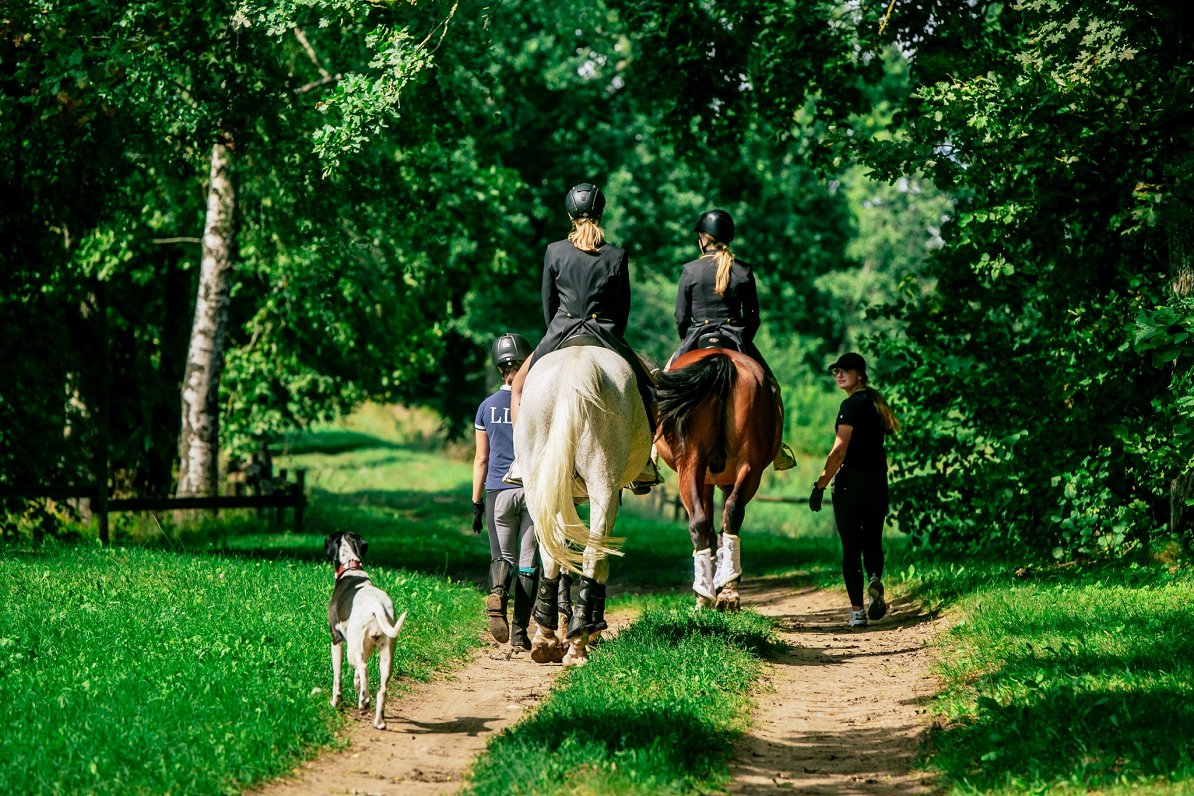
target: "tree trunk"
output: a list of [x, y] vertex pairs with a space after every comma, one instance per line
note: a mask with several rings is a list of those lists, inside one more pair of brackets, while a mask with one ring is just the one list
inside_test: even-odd
[[219, 383], [224, 360], [223, 351], [229, 304], [233, 246], [234, 190], [228, 173], [230, 153], [224, 142], [213, 146], [200, 276], [191, 335], [181, 394], [182, 414], [179, 448], [180, 461], [177, 494], [183, 496], [215, 495], [218, 483], [219, 421]]

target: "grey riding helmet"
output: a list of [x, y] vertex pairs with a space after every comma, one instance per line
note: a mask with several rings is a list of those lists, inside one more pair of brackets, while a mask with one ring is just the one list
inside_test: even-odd
[[532, 351], [528, 342], [523, 336], [513, 333], [507, 333], [502, 335], [492, 344], [491, 353], [494, 365], [500, 368], [522, 362], [528, 358]]
[[601, 217], [605, 206], [605, 197], [598, 187], [589, 183], [581, 183], [571, 188], [565, 198], [565, 208], [571, 219], [597, 219]]
[[730, 243], [734, 237], [734, 221], [728, 212], [718, 209], [713, 209], [702, 214], [694, 227], [694, 231], [704, 232], [710, 235], [713, 239], [722, 243]]

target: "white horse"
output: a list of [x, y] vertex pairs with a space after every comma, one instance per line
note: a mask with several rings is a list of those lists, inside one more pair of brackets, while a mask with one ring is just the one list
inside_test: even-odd
[[[522, 475], [528, 510], [533, 520], [544, 570], [534, 610], [538, 630], [532, 642], [532, 659], [539, 663], [562, 659], [565, 666], [585, 663], [590, 634], [604, 630], [605, 585], [609, 572], [608, 554], [621, 554], [610, 534], [619, 511], [621, 487], [639, 474], [650, 453], [651, 439], [648, 421], [631, 369], [619, 354], [596, 345], [559, 348], [535, 362], [524, 383], [514, 441]], [[567, 655], [557, 634], [558, 586], [561, 568], [581, 574], [577, 598], [566, 631]], [[586, 493], [590, 508], [588, 526], [578, 517], [573, 489], [579, 497]]]

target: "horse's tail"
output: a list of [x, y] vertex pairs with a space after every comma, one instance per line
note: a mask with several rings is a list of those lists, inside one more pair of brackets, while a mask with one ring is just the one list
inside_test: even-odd
[[[657, 410], [660, 430], [677, 440], [682, 450], [687, 442], [685, 433], [689, 416], [694, 409], [711, 398], [716, 399], [723, 410], [733, 388], [737, 370], [730, 357], [723, 353], [716, 353], [703, 358], [692, 364], [677, 370], [657, 373]], [[717, 451], [724, 449], [724, 423], [720, 423], [717, 436]]]
[[586, 424], [590, 422], [592, 410], [600, 406], [602, 374], [592, 358], [578, 357], [569, 361], [572, 372], [565, 366], [557, 376], [558, 392], [547, 436], [541, 443], [539, 456], [532, 472], [523, 473], [526, 495], [535, 497], [528, 504], [538, 541], [553, 560], [569, 569], [580, 570], [584, 562], [584, 550], [587, 546], [605, 554], [622, 554], [610, 544], [600, 544], [590, 538], [589, 530], [577, 513], [573, 497], [576, 445]]

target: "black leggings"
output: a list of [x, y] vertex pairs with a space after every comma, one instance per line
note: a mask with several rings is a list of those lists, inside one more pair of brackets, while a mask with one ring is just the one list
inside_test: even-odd
[[863, 606], [864, 579], [863, 574], [864, 567], [868, 577], [882, 577], [884, 565], [882, 541], [883, 527], [889, 506], [888, 489], [885, 476], [873, 476], [849, 472], [843, 468], [836, 474], [832, 494], [832, 504], [836, 525], [842, 544], [842, 573], [852, 606]]

